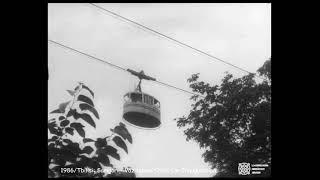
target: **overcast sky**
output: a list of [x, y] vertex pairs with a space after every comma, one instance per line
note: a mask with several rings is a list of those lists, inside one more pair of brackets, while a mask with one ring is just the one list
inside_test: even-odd
[[[238, 77], [245, 74], [241, 71], [188, 49], [124, 22], [89, 4], [48, 4], [48, 35], [49, 39], [62, 43], [125, 68], [129, 68], [138, 71], [143, 70], [148, 75], [154, 77], [158, 80], [190, 91], [187, 80], [193, 73], [200, 73], [200, 79], [215, 84], [220, 82], [226, 70]], [[263, 65], [264, 61], [271, 57], [271, 4], [163, 4], [152, 3], [148, 4], [122, 4], [96, 4], [160, 32], [243, 68], [249, 71], [254, 72]], [[95, 92], [95, 105], [101, 117], [97, 122], [97, 131], [90, 129], [89, 137], [99, 137], [108, 135], [110, 129], [122, 120], [123, 94], [134, 89], [134, 85], [139, 81], [128, 73], [113, 68], [107, 65], [48, 42], [48, 66], [49, 70], [48, 93], [48, 110], [51, 111], [57, 108], [58, 104], [69, 100], [71, 98], [65, 90], [74, 88], [80, 80]], [[142, 85], [142, 90], [158, 99], [161, 103], [161, 127], [156, 130], [142, 130], [126, 125], [133, 136], [133, 144], [128, 146], [129, 154], [121, 153], [123, 159], [121, 163], [112, 161], [119, 166], [127, 166], [149, 169], [153, 168], [164, 169], [202, 169], [209, 168], [201, 156], [203, 150], [200, 150], [199, 145], [191, 141], [187, 142], [182, 130], [177, 128], [173, 119], [188, 114], [191, 104], [190, 95], [152, 82], [144, 81]], [[161, 173], [136, 173], [137, 177], [180, 176], [211, 177], [214, 173]]]

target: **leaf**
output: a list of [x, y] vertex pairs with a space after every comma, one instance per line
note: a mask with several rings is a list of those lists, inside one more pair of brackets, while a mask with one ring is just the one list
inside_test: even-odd
[[82, 151], [83, 153], [87, 153], [88, 155], [92, 153], [94, 151], [92, 147], [88, 146], [85, 146]]
[[48, 122], [48, 127], [56, 127], [56, 122], [54, 121], [49, 123]]
[[75, 128], [78, 133], [81, 137], [85, 137], [85, 131], [81, 128]]
[[126, 151], [127, 154], [128, 152], [127, 147], [125, 143], [119, 136], [115, 136], [113, 139], [113, 141], [114, 141], [116, 145], [120, 147]]
[[73, 142], [71, 140], [67, 139], [63, 139], [63, 143], [64, 142], [68, 144], [72, 144]]
[[95, 140], [95, 144], [96, 148], [101, 148], [107, 146], [107, 142], [105, 138], [98, 138], [96, 142]]
[[76, 143], [72, 142], [70, 143], [66, 146], [64, 147], [67, 149], [70, 151], [71, 151], [76, 154], [82, 153], [81, 152], [81, 150], [79, 146], [79, 143]]
[[119, 122], [120, 126], [125, 127], [125, 123], [124, 125], [121, 121], [120, 124]]
[[55, 140], [59, 139], [58, 138], [57, 136], [54, 136], [50, 139]]
[[51, 137], [53, 138], [48, 139], [48, 142], [51, 142], [57, 140], [59, 138], [56, 136]]
[[72, 109], [67, 113], [67, 117], [73, 116], [76, 119], [82, 118], [82, 119], [95, 128], [96, 128], [95, 122], [94, 121], [89, 114], [85, 113], [81, 114], [76, 111], [76, 109]]
[[65, 129], [66, 133], [69, 133], [70, 135], [74, 135], [74, 131], [73, 133], [74, 129], [70, 127], [66, 127]]
[[70, 126], [71, 128], [72, 126], [75, 130], [76, 128], [76, 130], [80, 136], [84, 138], [85, 136], [85, 131], [83, 129], [84, 126], [80, 123], [71, 123]]
[[67, 91], [71, 96], [75, 96], [74, 95], [76, 91], [67, 90]]
[[89, 138], [84, 138], [83, 141], [84, 142], [82, 143], [93, 142], [95, 141]]
[[65, 113], [65, 109], [70, 102], [69, 100], [68, 102], [62, 103], [59, 105], [59, 109], [61, 113]]
[[55, 113], [63, 113], [59, 110], [61, 109], [55, 109], [57, 110], [52, 110], [54, 111], [50, 112], [50, 114]]
[[88, 97], [83, 95], [79, 95], [78, 98], [78, 100], [86, 103], [94, 107], [93, 101], [89, 98]]
[[131, 135], [125, 127], [123, 124], [122, 126], [120, 122], [120, 126], [117, 126], [113, 129], [110, 130], [115, 133], [116, 133], [122, 137], [123, 139], [128, 140], [131, 144], [132, 142], [132, 137]]
[[102, 153], [100, 153], [98, 157], [99, 162], [100, 162], [105, 166], [109, 166], [110, 165], [110, 161], [107, 155], [106, 155]]
[[85, 110], [87, 110], [93, 113], [96, 117], [97, 118], [99, 119], [99, 117], [98, 113], [94, 107], [93, 107], [88, 104], [84, 103], [80, 104], [79, 106], [82, 111]]
[[67, 117], [68, 117], [72, 116], [76, 119], [80, 118], [80, 114], [75, 110], [77, 109], [70, 109], [68, 113], [67, 112]]
[[80, 114], [80, 118], [81, 118], [89, 124], [95, 128], [96, 128], [95, 122], [94, 121], [89, 114], [83, 113], [85, 114]]
[[93, 91], [88, 88], [87, 86], [83, 85], [82, 84], [82, 88], [83, 88], [89, 91], [92, 96], [94, 97], [94, 95]]
[[60, 116], [59, 119], [60, 121], [65, 119], [65, 117], [64, 116]]
[[49, 130], [51, 134], [54, 134], [60, 136], [62, 135], [62, 132], [55, 128], [51, 127], [49, 127]]
[[77, 91], [79, 89], [80, 85], [79, 85], [75, 87], [74, 91]]
[[67, 126], [70, 122], [69, 120], [63, 120], [62, 122], [61, 120], [60, 126], [63, 127]]
[[59, 136], [60, 134], [59, 130], [56, 128], [56, 126], [55, 122], [52, 122], [48, 124], [48, 128], [51, 134], [54, 134]]
[[107, 146], [100, 150], [100, 152], [106, 154], [104, 155], [109, 155], [118, 160], [120, 160], [120, 157], [118, 153], [117, 154], [117, 149], [114, 148], [114, 147], [107, 145]]

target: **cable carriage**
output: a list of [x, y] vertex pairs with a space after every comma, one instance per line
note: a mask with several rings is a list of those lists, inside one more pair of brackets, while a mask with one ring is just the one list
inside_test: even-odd
[[143, 71], [139, 72], [134, 71], [129, 69], [126, 69], [95, 57], [91, 55], [87, 54], [75, 49], [62, 44], [52, 40], [47, 40], [49, 41], [63, 47], [81, 54], [110, 65], [123, 71], [127, 71], [136, 76], [140, 79], [139, 84], [135, 91], [126, 93], [124, 97], [125, 101], [123, 107], [123, 119], [130, 124], [139, 128], [149, 129], [153, 129], [157, 128], [161, 125], [160, 108], [160, 103], [157, 99], [152, 96], [141, 91], [141, 81], [142, 79], [155, 81], [160, 83], [166, 86], [177, 89], [184, 92], [199, 96], [203, 98], [205, 97], [173, 86], [162, 82], [156, 81], [156, 79], [149, 76], [145, 75]]
[[128, 69], [126, 70], [130, 72], [130, 73], [138, 77], [140, 81], [135, 91], [129, 92], [124, 95], [123, 116], [124, 120], [130, 124], [137, 127], [141, 128], [150, 129], [154, 129], [159, 127], [161, 123], [160, 108], [160, 103], [157, 99], [150, 95], [141, 91], [141, 81], [142, 79], [151, 80], [155, 81], [156, 79], [145, 75], [143, 71], [139, 73], [135, 71]]

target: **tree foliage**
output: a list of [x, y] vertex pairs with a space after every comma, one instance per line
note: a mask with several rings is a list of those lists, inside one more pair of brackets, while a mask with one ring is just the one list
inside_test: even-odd
[[199, 143], [200, 147], [206, 149], [203, 155], [205, 162], [209, 162], [213, 170], [215, 167], [218, 171], [217, 176], [226, 176], [233, 177], [238, 176], [238, 163], [245, 162], [256, 164], [267, 163], [270, 165], [263, 174], [270, 174], [271, 164], [271, 59], [268, 59], [258, 71], [259, 75], [267, 79], [258, 84], [254, 78], [256, 74], [251, 74], [238, 78], [234, 78], [231, 74], [227, 73], [220, 85], [212, 85], [198, 80], [200, 74], [194, 74], [188, 80], [193, 91], [201, 94], [206, 97], [201, 99], [197, 96], [190, 97], [193, 102], [191, 111], [188, 116], [177, 118], [177, 126], [184, 129], [187, 140], [193, 140]]
[[[48, 177], [108, 177], [104, 170], [103, 172], [103, 167], [109, 167], [114, 169], [112, 164], [110, 162], [110, 157], [120, 160], [120, 156], [118, 152], [119, 147], [128, 153], [126, 142], [127, 139], [132, 144], [132, 137], [123, 123], [121, 123], [112, 130], [112, 135], [94, 140], [86, 137], [85, 127], [89, 125], [96, 129], [95, 121], [99, 119], [99, 115], [94, 106], [93, 100], [82, 92], [87, 91], [94, 97], [93, 91], [83, 84], [81, 83], [73, 90], [66, 90], [73, 98], [73, 100], [60, 104], [58, 109], [51, 112], [56, 117], [50, 119], [48, 123], [48, 129], [51, 136], [48, 140]], [[76, 142], [73, 137], [77, 135], [78, 134], [80, 138], [80, 142]], [[111, 136], [116, 145], [115, 147], [110, 142]]]

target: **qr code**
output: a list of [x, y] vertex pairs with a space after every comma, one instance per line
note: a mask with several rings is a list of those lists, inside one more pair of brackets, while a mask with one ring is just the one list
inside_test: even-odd
[[250, 165], [250, 163], [239, 163], [238, 166], [238, 171], [239, 175], [249, 175], [250, 173], [250, 168], [251, 170]]

